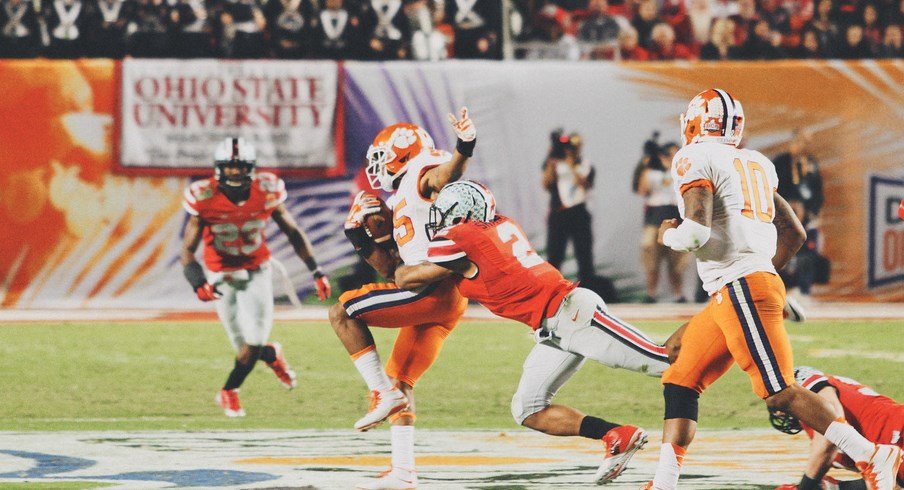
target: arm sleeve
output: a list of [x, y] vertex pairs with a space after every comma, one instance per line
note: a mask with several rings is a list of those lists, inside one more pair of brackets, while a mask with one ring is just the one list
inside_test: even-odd
[[198, 202], [193, 186], [188, 186], [185, 190], [183, 194], [182, 206], [190, 215], [197, 216], [199, 215]]
[[274, 209], [287, 200], [288, 195], [284, 181], [280, 178], [272, 174], [267, 174], [269, 176], [261, 179], [261, 187], [267, 194], [265, 205], [266, 209], [270, 210]]

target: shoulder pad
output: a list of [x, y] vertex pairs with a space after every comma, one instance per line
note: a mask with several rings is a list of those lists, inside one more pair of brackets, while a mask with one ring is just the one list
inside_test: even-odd
[[263, 192], [280, 192], [285, 190], [285, 184], [283, 180], [274, 174], [269, 172], [260, 172], [256, 174], [255, 183]]
[[196, 181], [190, 184], [185, 194], [188, 201], [190, 197], [195, 201], [203, 201], [214, 197], [216, 190], [215, 186], [213, 184], [211, 179], [204, 179], [202, 180]]

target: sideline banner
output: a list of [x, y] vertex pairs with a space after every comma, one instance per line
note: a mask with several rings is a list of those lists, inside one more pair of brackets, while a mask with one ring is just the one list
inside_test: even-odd
[[255, 145], [260, 167], [280, 169], [283, 175], [332, 176], [344, 174], [342, 105], [339, 101], [340, 65], [332, 61], [302, 61], [254, 60], [232, 61], [210, 60], [163, 60], [129, 59], [121, 63], [120, 139], [119, 144], [120, 168], [128, 174], [195, 174], [207, 172], [211, 166], [211, 149], [223, 138], [239, 134]]
[[904, 196], [904, 179], [895, 179], [874, 175], [869, 178], [869, 222], [868, 245], [868, 285], [871, 289], [890, 286], [895, 286], [900, 289], [904, 284], [904, 223], [898, 215], [898, 208]]

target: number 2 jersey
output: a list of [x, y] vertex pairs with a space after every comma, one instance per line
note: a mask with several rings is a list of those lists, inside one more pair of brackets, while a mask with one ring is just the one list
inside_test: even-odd
[[461, 294], [482, 304], [494, 314], [524, 323], [536, 331], [544, 319], [554, 316], [564, 297], [577, 286], [563, 277], [560, 272], [538, 255], [531, 246], [520, 227], [510, 218], [498, 215], [493, 222], [470, 221], [447, 228], [439, 232], [428, 245], [428, 260], [439, 265], [466, 257], [478, 267], [478, 273], [473, 279], [462, 278], [457, 286]]
[[772, 259], [776, 252], [777, 231], [772, 223], [775, 213], [773, 192], [777, 188], [778, 180], [773, 163], [759, 152], [718, 143], [704, 142], [690, 144], [679, 150], [673, 159], [671, 171], [681, 217], [685, 218], [683, 195], [689, 189], [700, 186], [709, 188], [713, 194], [711, 237], [696, 253], [698, 271], [706, 291], [713, 294], [726, 284], [752, 273], [761, 271], [775, 273]]
[[188, 213], [201, 219], [203, 228], [204, 260], [206, 267], [213, 272], [227, 271], [243, 269], [252, 270], [257, 269], [271, 257], [266, 244], [265, 230], [267, 221], [274, 210], [288, 198], [284, 182], [274, 174], [265, 172], [258, 172], [252, 182], [248, 199], [240, 205], [232, 203], [219, 188], [217, 180], [213, 178], [193, 182], [184, 192], [183, 206]]

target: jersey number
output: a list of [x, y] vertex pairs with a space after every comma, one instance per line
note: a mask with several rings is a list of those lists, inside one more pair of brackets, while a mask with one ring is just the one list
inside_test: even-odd
[[[266, 227], [266, 222], [262, 220], [251, 220], [246, 222], [240, 227], [232, 223], [219, 223], [210, 225], [210, 229], [214, 237], [214, 248], [218, 251], [228, 255], [248, 255], [259, 249], [263, 242], [263, 237], [262, 230]], [[240, 239], [241, 244], [237, 244], [229, 245], [230, 242], [234, 242]]]
[[[774, 216], [774, 198], [764, 169], [759, 163], [752, 161], [744, 163], [739, 159], [734, 159], [734, 165], [739, 174], [744, 201], [744, 207], [740, 212], [745, 217], [763, 222], [772, 223]], [[751, 194], [753, 194], [753, 203], [755, 207], [751, 207]]]
[[544, 261], [531, 247], [527, 239], [519, 228], [513, 222], [505, 221], [497, 227], [497, 231], [499, 238], [502, 242], [511, 246], [512, 255], [518, 260], [520, 264], [526, 268], [531, 268], [542, 264]]
[[[401, 210], [407, 205], [406, 199], [402, 199], [393, 209], [393, 225], [395, 233], [394, 233], [396, 244], [400, 247], [411, 241], [414, 237], [414, 228], [410, 217], [401, 214]], [[399, 233], [401, 230], [403, 233]]]

